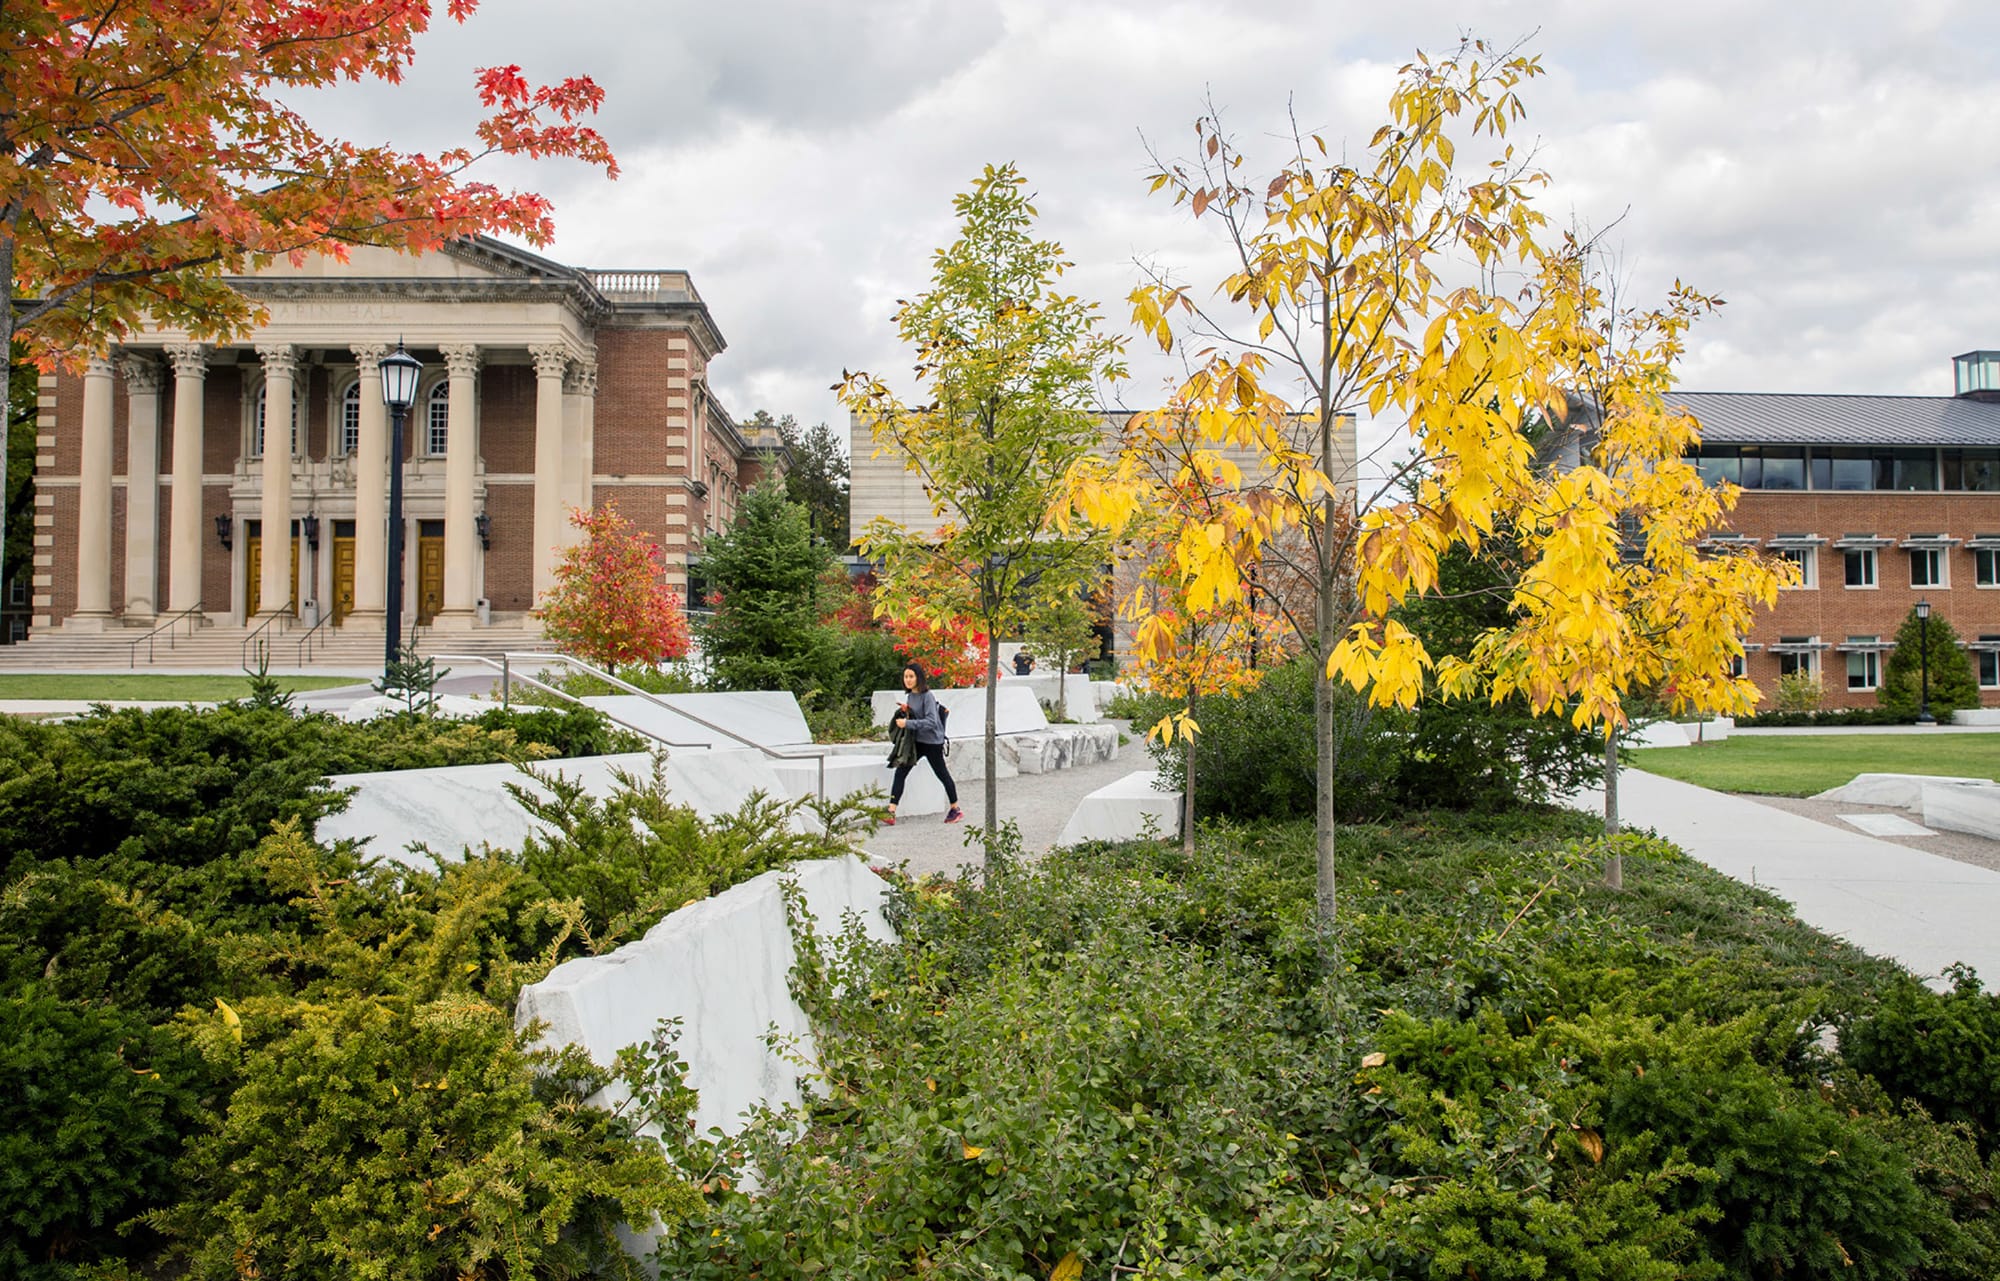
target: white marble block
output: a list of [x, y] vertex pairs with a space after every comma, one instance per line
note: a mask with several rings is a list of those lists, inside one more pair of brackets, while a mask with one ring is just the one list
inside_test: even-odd
[[1985, 726], [2000, 725], [2000, 707], [1992, 708], [1965, 708], [1954, 711], [1949, 719], [1952, 725], [1974, 726]]
[[1089, 794], [1080, 803], [1056, 844], [1071, 845], [1090, 840], [1132, 840], [1145, 835], [1149, 819], [1154, 833], [1165, 838], [1179, 835], [1182, 794], [1178, 791], [1159, 791], [1156, 786], [1158, 775], [1156, 771], [1138, 771]]
[[[1048, 721], [1028, 682], [1016, 680], [1002, 683], [998, 688], [996, 698], [996, 734], [1023, 733], [1048, 728]], [[949, 710], [947, 725], [948, 736], [953, 739], [978, 738], [984, 734], [986, 692], [983, 686], [961, 689], [933, 690], [939, 702]], [[875, 725], [887, 725], [906, 695], [896, 691], [875, 691], [870, 697]]]
[[1707, 721], [1677, 722], [1690, 746], [1727, 741], [1734, 726], [1733, 718], [1722, 717]]
[[[544, 1043], [582, 1045], [597, 1063], [610, 1066], [622, 1048], [650, 1040], [662, 1019], [682, 1020], [677, 1049], [688, 1065], [688, 1082], [699, 1092], [695, 1130], [740, 1129], [746, 1111], [763, 1103], [778, 1106], [801, 1103], [800, 1068], [766, 1043], [767, 1030], [792, 1039], [810, 1062], [813, 1029], [791, 995], [788, 979], [796, 958], [780, 886], [788, 878], [798, 886], [822, 936], [837, 934], [851, 914], [872, 938], [890, 942], [895, 936], [881, 912], [888, 886], [857, 857], [807, 861], [763, 875], [672, 913], [637, 940], [604, 955], [570, 960], [521, 992], [514, 1017], [518, 1028], [541, 1020]], [[592, 1099], [612, 1107], [628, 1096], [621, 1082]]]
[[[517, 848], [538, 823], [506, 789], [509, 783], [546, 795], [546, 788], [512, 764], [491, 764], [330, 776], [334, 787], [355, 789], [346, 811], [321, 818], [315, 832], [323, 843], [350, 838], [367, 844], [371, 854], [415, 867], [430, 867], [429, 858], [409, 852], [419, 842], [444, 859], [461, 858], [468, 847]], [[759, 752], [686, 750], [669, 755], [664, 777], [669, 796], [707, 818], [735, 811], [756, 791], [779, 801], [791, 795], [768, 761]], [[579, 780], [589, 794], [601, 797], [614, 793], [619, 770], [643, 780], [652, 773], [652, 757], [646, 752], [535, 763], [534, 770]]]
[[1814, 798], [1844, 803], [1894, 807], [1914, 811], [1924, 808], [1923, 796], [1925, 785], [1993, 786], [1990, 780], [1980, 778], [1889, 773], [1862, 773], [1845, 785], [1821, 792]]
[[1649, 723], [1634, 729], [1627, 729], [1621, 737], [1621, 746], [1636, 748], [1677, 747], [1686, 747], [1690, 745], [1690, 738], [1681, 725], [1673, 722], [1663, 721]]
[[739, 749], [748, 743], [770, 748], [809, 745], [814, 739], [794, 695], [788, 692], [751, 691], [642, 696], [625, 694], [587, 697], [583, 701], [644, 730], [669, 743]]
[[1928, 782], [1922, 788], [1922, 814], [1924, 825], [1931, 828], [1963, 832], [1991, 839], [2000, 839], [2000, 787], [1989, 780], [1980, 780], [1976, 783], [1941, 781]]

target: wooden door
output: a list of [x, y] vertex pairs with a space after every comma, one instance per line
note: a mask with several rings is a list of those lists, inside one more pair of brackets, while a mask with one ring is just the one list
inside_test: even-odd
[[355, 577], [355, 539], [351, 536], [337, 536], [333, 540], [332, 552], [333, 590], [333, 621], [337, 626], [352, 612], [354, 605]]
[[437, 536], [421, 535], [418, 541], [418, 565], [417, 620], [420, 625], [428, 625], [442, 609], [444, 572], [444, 540], [441, 534]]
[[261, 606], [261, 539], [258, 535], [246, 533], [247, 540], [246, 553], [247, 579], [246, 604], [246, 618], [255, 618]]
[[[262, 610], [261, 583], [262, 543], [260, 522], [245, 522], [247, 582], [246, 586], [247, 618], [253, 618]], [[298, 583], [300, 564], [300, 541], [296, 536], [291, 539], [290, 596], [288, 603], [295, 612], [298, 599]]]

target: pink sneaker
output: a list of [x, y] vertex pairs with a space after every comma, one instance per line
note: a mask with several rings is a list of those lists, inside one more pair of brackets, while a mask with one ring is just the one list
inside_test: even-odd
[[964, 816], [961, 808], [957, 805], [952, 805], [949, 810], [943, 821], [947, 824], [957, 823], [963, 821]]
[[881, 826], [892, 826], [896, 825], [897, 821], [895, 814], [891, 811], [881, 819]]

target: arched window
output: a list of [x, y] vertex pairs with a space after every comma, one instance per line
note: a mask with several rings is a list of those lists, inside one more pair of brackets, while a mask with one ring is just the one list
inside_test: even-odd
[[[262, 457], [265, 451], [265, 427], [268, 384], [259, 386], [256, 396], [252, 428], [251, 457]], [[298, 397], [295, 386], [291, 427], [289, 435], [292, 455], [297, 456], [299, 449]]]
[[360, 384], [358, 380], [347, 387], [342, 397], [339, 419], [338, 455], [352, 457], [358, 450], [360, 407]]
[[427, 427], [425, 439], [425, 453], [432, 456], [444, 456], [447, 451], [449, 412], [449, 382], [440, 380], [432, 389], [427, 404]]

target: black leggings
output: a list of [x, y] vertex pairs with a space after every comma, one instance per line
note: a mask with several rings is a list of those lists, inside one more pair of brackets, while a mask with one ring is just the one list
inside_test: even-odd
[[[919, 759], [928, 761], [946, 791], [948, 802], [954, 806], [958, 803], [957, 789], [945, 761], [946, 744], [942, 743], [934, 744], [917, 743], [916, 748]], [[891, 804], [899, 804], [904, 791], [906, 780], [915, 762], [896, 767], [893, 778]]]

